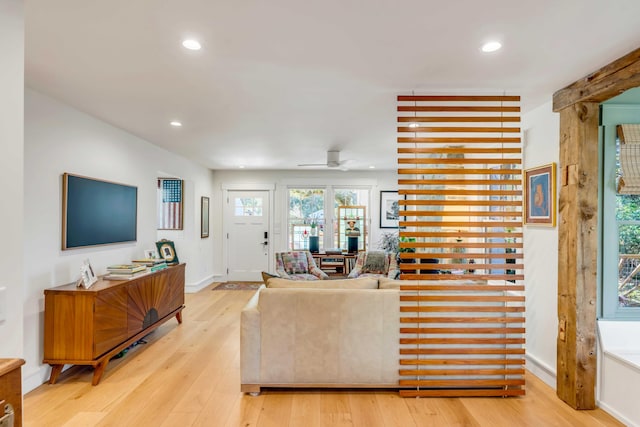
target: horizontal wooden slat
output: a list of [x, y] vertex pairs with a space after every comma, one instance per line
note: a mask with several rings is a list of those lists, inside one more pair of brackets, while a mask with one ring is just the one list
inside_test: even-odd
[[415, 117], [405, 116], [400, 116], [397, 121], [400, 123], [428, 123], [441, 122], [478, 123], [486, 122], [487, 123], [493, 123], [497, 122], [502, 123], [507, 123], [520, 122], [520, 116], [419, 116]]
[[421, 133], [501, 133], [519, 133], [522, 129], [519, 127], [500, 126], [490, 127], [492, 126], [482, 127], [471, 126], [467, 127], [456, 127], [450, 126], [444, 127], [422, 126], [412, 127], [406, 126], [397, 126], [397, 132], [402, 133], [402, 132]]
[[412, 217], [498, 217], [515, 218], [523, 216], [521, 211], [458, 211], [430, 210], [399, 210], [398, 214], [407, 218]]
[[457, 345], [468, 344], [472, 345], [507, 344], [525, 344], [525, 338], [506, 338], [490, 337], [488, 338], [400, 338], [400, 344], [405, 345], [411, 344], [418, 345]]
[[446, 238], [468, 237], [497, 238], [501, 237], [510, 238], [519, 238], [523, 237], [523, 232], [478, 232], [458, 230], [456, 231], [403, 231], [403, 236], [408, 237], [423, 237]]
[[501, 334], [525, 334], [525, 328], [508, 328], [504, 327], [500, 328], [473, 327], [455, 328], [450, 327], [444, 328], [424, 327], [426, 328], [400, 328], [400, 333], [405, 334]]
[[398, 158], [398, 164], [457, 164], [461, 165], [466, 164], [496, 164], [500, 165], [515, 164], [521, 164], [521, 159], [505, 158], [470, 158], [458, 159], [450, 158], [428, 157], [407, 157], [405, 158]]
[[434, 292], [441, 291], [454, 291], [452, 292], [469, 291], [494, 292], [499, 291], [524, 291], [524, 285], [518, 285], [510, 283], [497, 285], [493, 284], [445, 284], [435, 283], [430, 281], [426, 281], [423, 283], [418, 284], [400, 283], [400, 291], [409, 291], [413, 292], [422, 291]]
[[[527, 352], [524, 348], [520, 347], [496, 348], [488, 348], [484, 347], [478, 348], [469, 348], [450, 347], [446, 348], [400, 348], [400, 354], [404, 356], [447, 355], [523, 355]], [[423, 360], [428, 360], [426, 359], [400, 359], [400, 365], [421, 365]], [[511, 360], [517, 360], [521, 363], [516, 364], [525, 364], [525, 359], [508, 359]]]
[[[405, 262], [401, 267], [401, 271], [405, 272], [421, 270], [451, 270], [455, 269], [470, 270], [497, 270], [501, 269], [518, 270], [524, 269], [523, 264], [511, 264], [507, 263], [493, 264], [488, 264], [470, 263], [467, 262], [463, 263], [459, 263], [455, 264], [451, 263], [439, 263], [435, 264], [429, 263], [414, 263], [416, 266], [405, 266]], [[474, 259], [473, 254], [470, 254], [468, 257]]]
[[[399, 185], [448, 185], [446, 186], [461, 185], [483, 186], [498, 185], [505, 186], [520, 185], [522, 181], [510, 179], [506, 180], [482, 179], [472, 179], [441, 180], [433, 179], [398, 179]], [[477, 191], [477, 195], [522, 195], [522, 190], [508, 190], [504, 189], [496, 190], [483, 190], [475, 188], [473, 190], [457, 189], [444, 190], [437, 188], [415, 189], [404, 189], [400, 188], [398, 194], [417, 195], [440, 194], [448, 191], [450, 195], [461, 194], [469, 194], [464, 191]]]
[[524, 306], [404, 306], [400, 307], [400, 311], [404, 313], [440, 312], [484, 312], [507, 313], [515, 313], [524, 312], [525, 308]]
[[489, 200], [470, 200], [465, 198], [461, 200], [444, 200], [440, 199], [430, 200], [413, 200], [409, 199], [405, 200], [399, 200], [398, 202], [400, 206], [495, 206], [515, 206], [519, 207], [522, 206], [522, 202], [517, 200], [513, 201]]
[[396, 107], [398, 112], [520, 112], [521, 110], [519, 106], [439, 106], [403, 106], [405, 105]]
[[497, 380], [457, 380], [451, 379], [449, 380], [400, 380], [399, 384], [402, 387], [406, 386], [427, 387], [482, 387], [511, 386], [524, 385], [524, 379], [517, 379], [509, 380], [505, 379]]
[[522, 171], [519, 169], [498, 168], [494, 169], [488, 168], [416, 168], [414, 169], [398, 169], [398, 173], [403, 174], [430, 175], [520, 175]]
[[397, 148], [397, 153], [400, 154], [416, 153], [429, 154], [460, 154], [458, 153], [467, 154], [497, 154], [495, 155], [504, 154], [517, 154], [521, 153], [521, 148], [502, 148], [498, 147], [486, 148], [481, 148], [461, 146], [431, 147], [422, 147], [401, 147]]
[[[413, 196], [471, 196], [471, 195], [479, 197], [502, 196], [522, 196], [522, 190], [477, 190], [479, 189], [464, 190], [452, 188], [443, 190], [435, 188], [415, 189], [404, 189], [402, 188], [398, 190], [398, 194], [402, 195]], [[399, 200], [399, 202], [403, 202], [405, 200]]]
[[479, 279], [492, 280], [510, 280], [515, 281], [524, 280], [524, 275], [520, 274], [479, 274], [475, 273], [465, 274], [449, 274], [445, 275], [435, 274], [415, 274], [401, 273], [400, 280], [475, 280]]
[[510, 95], [397, 95], [397, 102], [520, 102], [520, 96]]
[[525, 389], [510, 389], [496, 388], [494, 389], [436, 389], [402, 390], [398, 392], [401, 397], [413, 398], [420, 397], [498, 397], [521, 396], [525, 395]]
[[399, 227], [474, 227], [497, 228], [501, 227], [510, 228], [522, 227], [522, 222], [514, 221], [488, 221], [484, 222], [480, 221], [404, 221], [399, 221]]
[[[414, 259], [437, 258], [450, 258], [455, 259], [462, 258], [466, 258], [470, 255], [463, 253], [415, 253], [401, 252], [399, 255], [400, 259]], [[485, 259], [518, 259], [523, 258], [523, 254], [521, 253], [498, 254], [486, 253], [478, 253], [474, 254], [474, 258]], [[410, 244], [402, 242], [400, 248], [408, 248]], [[429, 264], [422, 264], [423, 266]]]
[[[422, 365], [420, 366], [429, 365], [429, 366], [436, 365], [511, 365], [525, 365], [525, 359], [513, 358], [476, 358], [472, 359], [468, 358], [443, 358], [441, 359], [414, 359], [409, 362], [409, 361], [403, 359], [399, 360], [401, 365]], [[494, 354], [503, 354], [501, 353], [491, 353]]]
[[524, 302], [524, 296], [510, 295], [493, 295], [489, 296], [472, 294], [468, 295], [463, 295], [458, 294], [454, 295], [400, 295], [400, 302], [415, 302], [419, 301], [424, 302], [433, 302], [437, 301], [442, 302]]
[[513, 369], [401, 369], [399, 372], [401, 376], [454, 376], [458, 375], [481, 376], [495, 375], [506, 376], [516, 376], [525, 374], [525, 369], [519, 368], [515, 368]]
[[[416, 248], [466, 248], [470, 249], [509, 248], [523, 248], [523, 242], [502, 242], [498, 243], [488, 242], [463, 242], [459, 243], [447, 241], [448, 242], [414, 242], [410, 243], [411, 247]], [[449, 237], [453, 238], [454, 236]]]
[[449, 137], [434, 137], [400, 136], [396, 138], [398, 143], [409, 143], [413, 144], [418, 143], [428, 143], [463, 144], [475, 144], [477, 143], [482, 144], [521, 144], [521, 138], [517, 137]]
[[525, 317], [499, 317], [494, 317], [418, 317], [414, 318], [410, 317], [401, 317], [401, 323], [503, 323], [507, 324], [512, 323], [525, 323]]

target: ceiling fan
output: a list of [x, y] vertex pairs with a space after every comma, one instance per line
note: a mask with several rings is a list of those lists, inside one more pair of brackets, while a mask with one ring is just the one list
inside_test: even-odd
[[340, 152], [336, 150], [328, 150], [327, 153], [327, 158], [326, 163], [312, 163], [298, 164], [299, 167], [322, 167], [322, 166], [330, 168], [338, 168], [341, 170], [347, 170], [346, 165], [352, 160], [344, 160], [340, 161]]

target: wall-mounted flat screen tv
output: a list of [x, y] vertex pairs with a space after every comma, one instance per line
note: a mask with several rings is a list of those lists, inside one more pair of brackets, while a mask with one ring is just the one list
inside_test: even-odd
[[63, 178], [62, 225], [62, 250], [90, 246], [136, 241], [137, 223], [137, 187], [64, 173]]

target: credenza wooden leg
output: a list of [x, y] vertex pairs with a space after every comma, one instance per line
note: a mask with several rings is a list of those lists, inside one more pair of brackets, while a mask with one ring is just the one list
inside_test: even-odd
[[106, 368], [108, 361], [107, 359], [103, 359], [96, 365], [94, 369], [94, 373], [92, 381], [92, 385], [95, 386], [99, 383], [104, 372]]
[[176, 314], [176, 318], [179, 324], [183, 323], [182, 322], [182, 312], [180, 311], [179, 310]]
[[55, 384], [56, 381], [64, 366], [64, 364], [52, 364], [54, 365], [50, 365], [52, 369], [50, 375], [49, 384]]

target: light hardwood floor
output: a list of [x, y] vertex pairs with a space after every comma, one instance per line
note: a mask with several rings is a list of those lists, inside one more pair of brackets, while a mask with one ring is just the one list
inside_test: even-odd
[[360, 426], [364, 427], [387, 426], [409, 427], [440, 426], [622, 426], [604, 411], [574, 411], [556, 397], [554, 390], [532, 375], [527, 373], [527, 396], [510, 398], [401, 398], [393, 391], [334, 390], [322, 391], [269, 390], [257, 397], [241, 394], [240, 389], [239, 360], [239, 312], [254, 292], [250, 291], [211, 291], [211, 286], [198, 293], [187, 295], [182, 326], [172, 319], [147, 337], [148, 344], [141, 344], [131, 349], [123, 358], [110, 362], [99, 386], [91, 386], [92, 369], [84, 367], [74, 367], [63, 373], [56, 385], [44, 385], [27, 394], [24, 399], [24, 426], [196, 426], [267, 427]]

